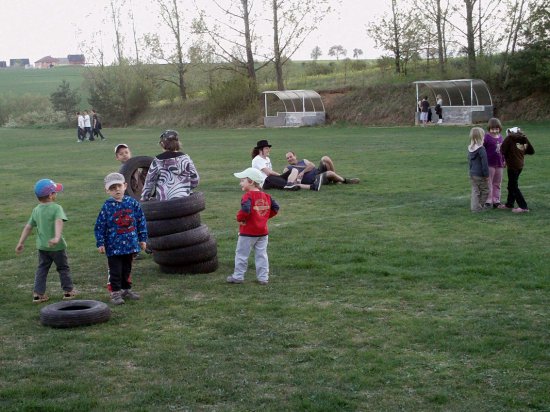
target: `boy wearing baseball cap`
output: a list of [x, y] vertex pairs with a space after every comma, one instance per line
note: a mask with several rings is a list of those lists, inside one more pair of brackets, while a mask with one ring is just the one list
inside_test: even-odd
[[236, 251], [234, 273], [226, 278], [227, 283], [239, 284], [244, 282], [244, 278], [248, 265], [248, 258], [253, 247], [254, 249], [257, 282], [262, 285], [267, 285], [269, 278], [269, 264], [267, 252], [268, 240], [268, 220], [278, 214], [279, 206], [270, 195], [261, 191], [261, 186], [264, 180], [262, 173], [254, 168], [248, 168], [239, 173], [234, 173], [235, 177], [239, 178], [241, 189], [245, 192], [241, 200], [241, 207], [236, 216], [239, 225], [239, 234]]
[[15, 250], [18, 255], [24, 250], [24, 242], [31, 233], [33, 228], [37, 228], [36, 244], [39, 254], [39, 261], [35, 276], [33, 295], [33, 303], [40, 303], [49, 300], [48, 296], [45, 294], [47, 277], [50, 267], [54, 263], [59, 274], [63, 295], [63, 299], [68, 300], [73, 298], [78, 294], [73, 285], [66, 250], [67, 244], [62, 234], [64, 222], [67, 218], [62, 207], [55, 202], [57, 193], [63, 191], [63, 186], [48, 179], [41, 179], [35, 185], [35, 193], [40, 203], [34, 208], [30, 217], [22, 232]]
[[116, 305], [125, 304], [124, 299], [138, 300], [140, 296], [132, 291], [131, 276], [133, 255], [146, 248], [147, 230], [145, 216], [138, 201], [125, 194], [127, 184], [123, 175], [119, 173], [109, 173], [104, 180], [105, 190], [110, 196], [103, 205], [97, 218], [94, 230], [98, 252], [107, 255], [109, 270], [109, 287], [111, 295], [111, 302]]

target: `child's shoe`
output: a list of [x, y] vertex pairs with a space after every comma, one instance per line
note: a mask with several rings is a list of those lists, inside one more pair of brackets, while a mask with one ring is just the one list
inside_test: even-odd
[[259, 280], [257, 281], [259, 285], [264, 285], [262, 286], [268, 285], [268, 280]]
[[525, 208], [527, 209], [519, 208], [520, 207], [512, 209], [512, 212], [515, 213], [525, 213], [529, 212], [529, 209]]
[[501, 204], [496, 208], [501, 209], [512, 209], [514, 208], [505, 204]]
[[121, 291], [121, 296], [123, 299], [138, 300], [140, 299], [140, 295], [134, 292], [130, 289], [124, 289], [122, 290]]
[[70, 300], [77, 296], [78, 292], [76, 289], [72, 289], [71, 291], [64, 291], [63, 296], [63, 300]]
[[120, 305], [125, 303], [121, 296], [121, 292], [119, 291], [115, 291], [111, 292], [111, 303], [113, 303], [115, 305]]
[[237, 284], [241, 284], [245, 281], [241, 279], [234, 278], [233, 275], [231, 275], [226, 278], [227, 283]]
[[49, 300], [49, 298], [47, 295], [43, 294], [39, 294], [35, 292], [33, 294], [33, 303], [41, 303], [45, 302]]

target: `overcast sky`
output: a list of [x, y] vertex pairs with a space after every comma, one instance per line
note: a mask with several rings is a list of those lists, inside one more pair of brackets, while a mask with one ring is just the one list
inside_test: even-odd
[[[112, 34], [112, 23], [108, 22], [109, 15], [106, 9], [110, 0], [0, 0], [0, 60], [8, 61], [13, 58], [29, 58], [31, 64], [44, 56], [65, 57], [69, 54], [87, 53], [79, 45], [84, 41], [90, 44], [101, 43], [106, 56], [106, 62], [111, 62], [114, 58]], [[375, 58], [381, 56], [381, 51], [375, 50], [373, 42], [367, 37], [365, 24], [381, 15], [386, 8], [387, 1], [355, 0], [332, 0], [337, 11], [325, 19], [317, 31], [310, 35], [293, 59], [297, 60], [309, 59], [313, 48], [319, 45], [323, 54], [320, 59], [329, 59], [328, 50], [330, 46], [341, 45], [348, 51], [347, 56], [352, 57], [354, 48], [363, 49], [363, 58]], [[152, 0], [127, 0], [127, 4], [133, 4], [137, 35], [159, 32], [159, 21]], [[126, 29], [131, 29], [126, 18]], [[184, 4], [191, 4], [189, 0], [183, 0]], [[126, 37], [130, 39], [130, 31]]]

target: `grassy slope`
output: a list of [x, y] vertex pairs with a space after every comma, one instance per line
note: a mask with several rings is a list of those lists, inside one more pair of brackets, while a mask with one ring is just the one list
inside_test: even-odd
[[[58, 197], [69, 217], [65, 232], [75, 282], [85, 298], [105, 300], [105, 259], [95, 251], [92, 228], [104, 196], [101, 178], [117, 168], [111, 148], [118, 142], [130, 143], [135, 155], [156, 154], [158, 130], [106, 130], [108, 142], [76, 145], [73, 131], [0, 130], [4, 195], [0, 201], [3, 217], [0, 222], [1, 344], [0, 406], [6, 410], [316, 410], [381, 410], [510, 411], [549, 410], [549, 343], [548, 210], [550, 187], [546, 177], [549, 144], [545, 137], [548, 123], [525, 126], [538, 154], [528, 159], [520, 184], [533, 212], [519, 217], [503, 210], [471, 215], [465, 155], [468, 128], [338, 128], [266, 130], [185, 130], [184, 147], [194, 160], [202, 177], [200, 188], [206, 195], [207, 209], [200, 215], [216, 237], [221, 265], [216, 273], [186, 277], [160, 274], [150, 256], [135, 263], [135, 288], [143, 294], [143, 300], [115, 308], [109, 323], [61, 331], [39, 325], [38, 308], [30, 302], [36, 256], [31, 238], [23, 255], [16, 258], [13, 251], [21, 229], [35, 203], [31, 190], [36, 179], [49, 176], [64, 183], [67, 191]], [[252, 271], [243, 286], [226, 285], [223, 278], [231, 272], [237, 229], [234, 218], [241, 192], [232, 173], [249, 165], [250, 148], [262, 137], [273, 143], [272, 162], [282, 169], [284, 152], [290, 147], [315, 162], [323, 153], [331, 154], [341, 175], [362, 177], [362, 183], [354, 186], [326, 186], [318, 193], [273, 193], [283, 208], [270, 225], [271, 284], [265, 289], [254, 284]], [[57, 274], [52, 270], [47, 289], [55, 302], [60, 296]]]

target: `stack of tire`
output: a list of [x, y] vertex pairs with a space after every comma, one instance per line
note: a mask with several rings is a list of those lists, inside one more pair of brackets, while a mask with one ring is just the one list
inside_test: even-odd
[[[196, 192], [187, 197], [177, 198], [164, 201], [153, 200], [142, 203], [142, 208], [146, 218], [149, 237], [148, 246], [152, 252], [153, 260], [160, 266], [160, 270], [164, 273], [175, 273], [187, 274], [210, 273], [218, 269], [217, 250], [217, 245], [207, 226], [201, 223], [200, 212], [205, 209], [205, 200], [203, 192]], [[143, 169], [148, 169], [153, 159], [144, 155], [127, 160], [120, 169], [120, 173], [124, 175], [128, 183], [135, 173], [142, 173]], [[140, 194], [134, 193], [128, 184], [128, 194], [138, 200]]]

